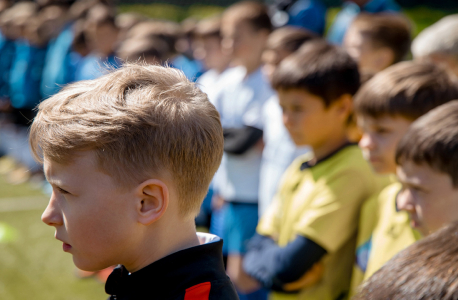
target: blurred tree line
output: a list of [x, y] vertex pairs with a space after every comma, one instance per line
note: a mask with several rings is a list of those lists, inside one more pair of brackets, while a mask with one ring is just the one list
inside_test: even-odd
[[[209, 5], [224, 6], [228, 6], [238, 1], [234, 0], [165, 0], [161, 1], [141, 0], [117, 0], [116, 2], [119, 4], [143, 4], [162, 3], [181, 6], [188, 6], [196, 4]], [[456, 0], [395, 0], [403, 7], [425, 6], [432, 7], [447, 10], [454, 10], [458, 9], [458, 1]], [[322, 0], [324, 4], [329, 7], [333, 7], [340, 6], [343, 1], [341, 0]], [[271, 2], [271, 0], [267, 2]]]

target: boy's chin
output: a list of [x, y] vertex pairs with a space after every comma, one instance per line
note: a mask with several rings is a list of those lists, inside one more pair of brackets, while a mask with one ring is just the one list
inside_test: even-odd
[[91, 272], [96, 272], [107, 268], [111, 266], [110, 264], [99, 263], [93, 262], [84, 261], [73, 256], [73, 261], [76, 267], [81, 270]]
[[377, 164], [370, 163], [374, 172], [380, 175], [387, 175], [394, 174], [396, 173], [395, 169], [394, 171], [392, 171], [385, 167], [381, 165]]

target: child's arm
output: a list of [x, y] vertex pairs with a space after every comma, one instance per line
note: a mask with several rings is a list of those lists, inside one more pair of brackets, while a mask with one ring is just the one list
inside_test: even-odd
[[[280, 247], [271, 238], [257, 234], [250, 243], [251, 247], [245, 257], [243, 266], [247, 274], [258, 280], [261, 284], [267, 288], [278, 291], [290, 291], [299, 290], [309, 283], [315, 283], [317, 275], [322, 274], [315, 266], [327, 252], [326, 250], [308, 238], [301, 236], [297, 236], [296, 239], [284, 247]], [[314, 272], [309, 274], [308, 273], [312, 268]]]
[[239, 155], [243, 154], [250, 149], [260, 141], [263, 135], [263, 131], [255, 127], [245, 126], [241, 128], [224, 128], [224, 151], [231, 154]]

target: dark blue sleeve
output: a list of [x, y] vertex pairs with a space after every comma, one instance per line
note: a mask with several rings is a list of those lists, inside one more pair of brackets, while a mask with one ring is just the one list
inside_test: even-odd
[[257, 128], [249, 126], [245, 126], [241, 128], [223, 128], [224, 140], [224, 151], [231, 154], [238, 155], [243, 154], [250, 149], [261, 139], [263, 135], [263, 131]]
[[301, 236], [297, 236], [296, 239], [284, 247], [278, 246], [271, 238], [256, 234], [250, 241], [248, 247], [248, 251], [244, 258], [243, 267], [246, 273], [260, 282], [266, 288], [276, 291], [283, 291], [281, 287], [285, 284], [297, 281], [316, 263], [327, 253], [326, 250], [308, 238]]

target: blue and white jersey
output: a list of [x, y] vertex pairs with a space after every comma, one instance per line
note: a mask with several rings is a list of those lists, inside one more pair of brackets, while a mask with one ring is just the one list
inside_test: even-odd
[[203, 92], [207, 94], [208, 98], [214, 105], [215, 99], [218, 94], [224, 87], [228, 83], [224, 79], [227, 77], [233, 80], [234, 78], [232, 74], [237, 73], [236, 77], [237, 76], [243, 77], [245, 73], [243, 68], [229, 68], [222, 72], [223, 73], [218, 73], [215, 69], [211, 69], [207, 71], [203, 74], [197, 79], [197, 85]]
[[262, 155], [262, 159], [260, 175], [259, 194], [259, 215], [261, 216], [268, 207], [277, 191], [277, 189], [283, 174], [294, 159], [312, 150], [308, 147], [296, 147], [282, 121], [282, 111], [276, 94], [268, 100], [263, 109], [264, 129], [263, 133], [264, 147]]
[[[247, 125], [263, 130], [263, 120], [262, 115], [263, 107], [266, 102], [274, 93], [267, 79], [260, 68], [247, 76], [244, 68], [238, 67], [227, 71], [223, 80], [223, 84], [225, 85], [215, 98], [214, 104], [221, 116], [221, 121], [223, 128], [242, 128]], [[224, 153], [221, 165], [215, 177], [214, 184], [215, 192], [217, 193], [227, 201], [233, 201], [249, 203], [257, 203], [258, 199], [259, 179], [262, 151], [261, 147], [254, 146], [243, 154], [239, 155]]]

